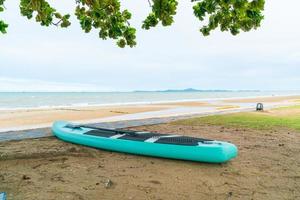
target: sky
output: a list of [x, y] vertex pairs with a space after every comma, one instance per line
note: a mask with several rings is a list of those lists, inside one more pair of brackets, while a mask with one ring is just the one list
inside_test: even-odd
[[[121, 49], [115, 45], [115, 41], [109, 40], [104, 41], [98, 38], [98, 31], [93, 31], [87, 34], [82, 31], [76, 17], [72, 15], [72, 26], [66, 30], [55, 27], [42, 27], [33, 20], [28, 20], [19, 14], [19, 1], [7, 1], [5, 5], [8, 10], [0, 14], [0, 19], [4, 19], [9, 25], [8, 34], [0, 36], [0, 91], [121, 91], [195, 88], [200, 89], [273, 90], [300, 90], [300, 28], [299, 24], [300, 14], [298, 10], [300, 6], [300, 1], [291, 0], [277, 1], [266, 0], [265, 17], [261, 27], [257, 30], [233, 36], [226, 32], [215, 31], [208, 37], [202, 36], [198, 29], [204, 24], [195, 18], [192, 9], [193, 4], [189, 1], [179, 1], [178, 11], [174, 23], [171, 27], [157, 27], [148, 31], [140, 29], [143, 20], [151, 10], [147, 1], [134, 1], [122, 0], [122, 7], [130, 10], [133, 14], [132, 25], [137, 28], [137, 47]], [[73, 13], [75, 8], [75, 1], [56, 1], [52, 0], [48, 2], [63, 13]]]

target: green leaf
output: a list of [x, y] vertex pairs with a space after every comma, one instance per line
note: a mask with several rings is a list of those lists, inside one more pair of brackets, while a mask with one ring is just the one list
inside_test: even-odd
[[118, 40], [117, 44], [120, 48], [124, 48], [126, 45], [126, 41], [123, 39], [119, 39], [121, 40]]
[[54, 16], [57, 18], [61, 19], [62, 17], [63, 16], [59, 13], [55, 13]]
[[7, 33], [6, 28], [7, 30], [8, 24], [4, 23], [4, 21], [0, 20], [0, 32], [3, 34]]

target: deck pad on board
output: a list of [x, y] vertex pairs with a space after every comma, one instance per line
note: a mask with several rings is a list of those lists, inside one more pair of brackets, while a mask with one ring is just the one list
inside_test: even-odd
[[144, 142], [148, 142], [164, 144], [180, 145], [191, 146], [197, 146], [199, 142], [206, 142], [211, 141], [213, 140], [200, 138], [199, 138], [175, 135], [163, 134], [155, 133], [131, 132], [134, 134], [126, 134], [120, 135], [121, 131], [120, 132], [116, 131], [93, 130], [92, 130], [85, 133], [84, 134], [86, 135], [90, 135], [102, 137], [119, 139], [137, 141]]

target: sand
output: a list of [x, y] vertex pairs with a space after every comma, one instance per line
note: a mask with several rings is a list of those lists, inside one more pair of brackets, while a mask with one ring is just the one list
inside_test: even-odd
[[167, 103], [159, 104], [157, 105], [170, 106], [176, 106], [174, 107], [183, 106], [192, 107], [207, 106], [213, 106], [213, 105], [207, 102], [195, 101], [187, 101], [185, 102], [181, 102]]
[[235, 129], [218, 126], [187, 126], [168, 124], [151, 126], [137, 127], [136, 130], [142, 130], [181, 134], [230, 141], [236, 144], [240, 150], [237, 158], [225, 164], [209, 164], [139, 156], [113, 152], [104, 151], [63, 142], [53, 137], [40, 139], [33, 139], [0, 143], [0, 191], [7, 191], [9, 199], [19, 200], [46, 199], [84, 200], [95, 199], [156, 199], [171, 200], [178, 199], [182, 200], [195, 199], [264, 199], [268, 200], [295, 199], [300, 199], [300, 133], [286, 129], [265, 131], [259, 131], [248, 129]]
[[[136, 127], [135, 130], [150, 131], [164, 133], [172, 133], [228, 141], [237, 145], [239, 150], [239, 156], [226, 164], [209, 164], [139, 156], [100, 150], [63, 142], [53, 137], [5, 142], [0, 142], [0, 191], [6, 191], [8, 195], [8, 200], [27, 200], [38, 199], [53, 200], [62, 199], [66, 200], [121, 199], [155, 199], [171, 200], [178, 199], [182, 200], [195, 199], [264, 199], [268, 200], [285, 199], [300, 199], [300, 133], [293, 130], [284, 129], [261, 131], [249, 129], [226, 128], [221, 126], [208, 125], [194, 126], [187, 126], [170, 124]], [[17, 122], [22, 124], [43, 122], [55, 119], [59, 116], [68, 119], [86, 119], [92, 117], [121, 115], [130, 113], [174, 107], [173, 105], [158, 105], [93, 108], [45, 110], [13, 111], [2, 112], [0, 117], [8, 123], [13, 124]], [[280, 109], [266, 111], [267, 115], [292, 116], [300, 109]], [[294, 101], [296, 97], [281, 98], [271, 102]], [[193, 102], [191, 106], [198, 106], [203, 104]], [[230, 103], [226, 102], [223, 109], [227, 109]], [[186, 101], [183, 106], [188, 106]], [[28, 117], [28, 121], [23, 120]]]
[[103, 107], [92, 107], [70, 108], [44, 109], [21, 110], [1, 111], [0, 114], [0, 128], [17, 127], [21, 126], [38, 125], [43, 125], [52, 124], [53, 121], [58, 120], [68, 120], [72, 121], [77, 120], [86, 120], [98, 118], [108, 117], [143, 112], [160, 110], [166, 107], [161, 106], [154, 106], [149, 105], [145, 106], [125, 106]]
[[271, 103], [284, 102], [288, 101], [293, 102], [299, 102], [300, 98], [300, 96], [299, 96], [293, 95], [295, 96], [279, 96], [265, 97], [247, 98], [243, 98], [231, 99], [225, 100], [222, 102], [231, 103], [259, 103], [257, 102], [266, 103]]
[[206, 108], [216, 109], [215, 111], [235, 109], [240, 108], [239, 103], [251, 103], [255, 102], [272, 103], [277, 103], [290, 101], [296, 103], [300, 98], [300, 96], [288, 96], [284, 97], [264, 97], [241, 99], [235, 99], [220, 101], [216, 101], [212, 103], [204, 101], [196, 101], [178, 102], [158, 104], [133, 105], [115, 106], [80, 107], [68, 108], [37, 109], [12, 110], [0, 111], [0, 130], [15, 130], [19, 127], [23, 128], [48, 127], [56, 120], [78, 121], [82, 122], [114, 116], [120, 116], [128, 114], [140, 113], [152, 111], [158, 111], [177, 108], [191, 108], [190, 110], [207, 107]]

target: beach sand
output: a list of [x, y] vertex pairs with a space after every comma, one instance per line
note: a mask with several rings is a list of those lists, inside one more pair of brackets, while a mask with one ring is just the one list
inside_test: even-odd
[[198, 108], [211, 108], [217, 111], [222, 110], [227, 110], [241, 108], [237, 104], [258, 102], [267, 103], [293, 102], [295, 103], [300, 100], [300, 96], [292, 96], [278, 97], [264, 97], [240, 99], [235, 99], [215, 101], [212, 103], [207, 101], [175, 102], [171, 103], [155, 104], [134, 105], [114, 106], [81, 107], [67, 108], [36, 109], [13, 110], [1, 111], [0, 114], [0, 130], [3, 129], [8, 130], [11, 128], [13, 129], [17, 127], [33, 128], [38, 127], [49, 127], [56, 120], [79, 121], [83, 122], [98, 119], [115, 116], [120, 116], [128, 114], [140, 113], [152, 111], [158, 111], [177, 108], [191, 108], [190, 110]]
[[13, 110], [0, 112], [0, 128], [18, 127], [34, 125], [46, 125], [50, 126], [55, 120], [67, 120], [72, 121], [77, 120], [87, 120], [108, 117], [144, 112], [160, 110], [165, 108], [167, 106], [158, 106], [150, 105], [144, 106], [138, 105], [140, 106], [125, 106], [103, 107], [90, 107], [68, 108], [44, 109]]
[[9, 199], [19, 200], [46, 199], [82, 200], [99, 199], [128, 199], [132, 200], [149, 199], [179, 200], [218, 199], [262, 199], [267, 200], [300, 199], [300, 133], [295, 131], [283, 129], [264, 131], [259, 131], [248, 129], [227, 128], [220, 126], [205, 125], [195, 126], [184, 126], [171, 124], [152, 125], [134, 128], [136, 130], [143, 130], [166, 133], [173, 133], [229, 141], [237, 145], [239, 149], [239, 156], [226, 164], [209, 164], [148, 157], [105, 151], [63, 142], [53, 137], [0, 143], [0, 191], [6, 191]]
[[230, 103], [260, 103], [269, 103], [284, 102], [289, 101], [293, 102], [298, 102], [300, 100], [300, 96], [272, 96], [270, 97], [264, 97], [246, 98], [240, 98], [224, 100], [223, 102]]
[[[29, 199], [50, 200], [62, 199], [67, 200], [120, 199], [158, 199], [171, 200], [178, 199], [182, 200], [195, 199], [265, 199], [269, 200], [284, 199], [300, 199], [300, 132], [283, 128], [274, 130], [258, 130], [243, 128], [229, 128], [213, 125], [184, 126], [173, 123], [136, 127], [135, 130], [171, 133], [229, 141], [237, 145], [239, 150], [239, 156], [226, 164], [211, 164], [147, 157], [106, 151], [63, 142], [53, 137], [5, 142], [0, 142], [0, 190], [8, 193], [8, 200], [25, 200]], [[60, 117], [69, 119], [84, 119], [92, 117], [119, 115], [125, 113], [130, 113], [174, 107], [174, 104], [168, 105], [133, 106], [101, 108], [95, 112], [94, 108], [80, 108], [79, 111], [70, 109], [22, 111], [23, 112], [13, 111], [8, 113], [7, 123], [21, 122], [26, 117], [32, 120], [31, 123], [44, 122]], [[282, 116], [299, 114], [299, 109], [291, 109], [287, 111], [283, 109], [267, 110], [264, 114]], [[280, 97], [276, 100], [265, 99], [266, 101], [279, 102], [294, 101], [300, 97], [292, 97], [284, 98]], [[193, 102], [191, 106], [198, 106], [203, 104]], [[223, 106], [227, 109], [228, 101]], [[2, 120], [7, 116], [2, 113]], [[14, 116], [22, 116], [16, 120]], [[183, 106], [188, 106], [186, 101]]]

